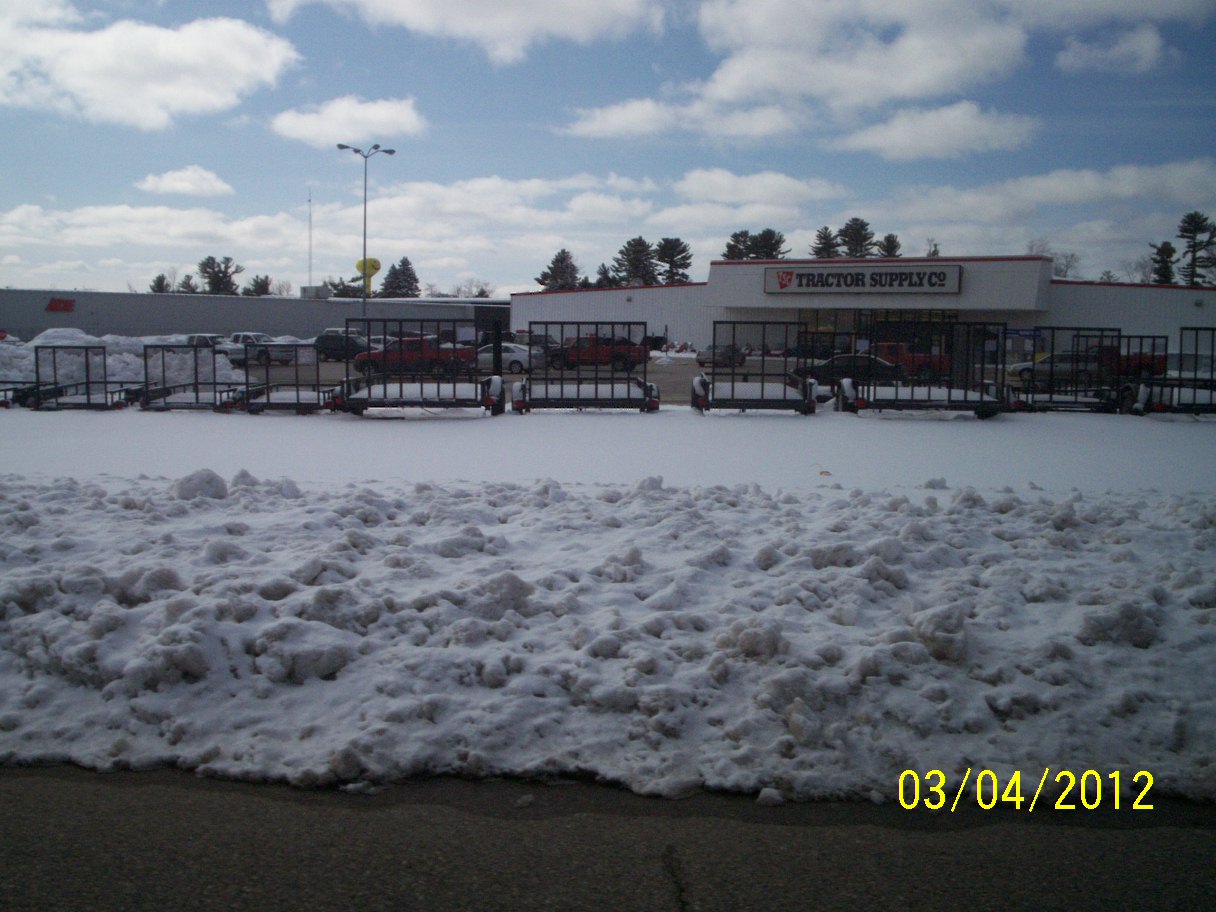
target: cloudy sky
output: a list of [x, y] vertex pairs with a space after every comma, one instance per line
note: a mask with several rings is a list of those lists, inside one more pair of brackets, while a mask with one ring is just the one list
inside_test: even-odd
[[1079, 256], [1082, 277], [1118, 272], [1172, 234], [1186, 211], [1216, 212], [1216, 0], [610, 0], [214, 0], [206, 4], [168, 0], [0, 0], [0, 287], [144, 291], [156, 273], [184, 276], [205, 256], [232, 256], [246, 271], [299, 287], [353, 274], [362, 244], [363, 161], [336, 143], [395, 148], [369, 160], [368, 252], [386, 265], [408, 255], [422, 282], [446, 290], [470, 278], [490, 283], [499, 292], [536, 289], [534, 278], [563, 246], [589, 274], [632, 237], [683, 237], [694, 249], [693, 279], [702, 279], [734, 230], [774, 228], [785, 234], [793, 256], [805, 256], [817, 228], [861, 216], [880, 234], [898, 233], [906, 255], [921, 255], [932, 237], [945, 255], [1021, 254], [1033, 238]]

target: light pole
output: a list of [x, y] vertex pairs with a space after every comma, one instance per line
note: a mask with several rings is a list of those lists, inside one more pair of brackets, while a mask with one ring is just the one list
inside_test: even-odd
[[368, 190], [368, 159], [379, 152], [390, 156], [395, 154], [395, 149], [384, 149], [378, 144], [373, 144], [367, 152], [363, 150], [346, 144], [339, 143], [336, 147], [340, 150], [349, 150], [363, 158], [364, 167], [363, 184], [363, 235], [362, 258], [360, 265], [362, 284], [362, 317], [366, 320], [367, 312], [367, 290], [368, 286], [367, 265], [367, 212]]

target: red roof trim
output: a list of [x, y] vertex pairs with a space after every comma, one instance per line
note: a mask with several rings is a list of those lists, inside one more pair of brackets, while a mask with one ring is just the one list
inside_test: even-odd
[[1010, 255], [1012, 256], [910, 257], [884, 258], [879, 257], [861, 258], [819, 258], [764, 260], [713, 260], [710, 266], [746, 266], [767, 265], [822, 266], [835, 265], [919, 263], [935, 263], [946, 264], [980, 262], [1023, 262], [1030, 261], [1051, 262], [1051, 258], [1037, 255]]
[[1196, 292], [1216, 292], [1216, 287], [1204, 286], [1193, 286], [1173, 284], [1165, 284], [1118, 282], [1102, 282], [1094, 280], [1085, 280], [1061, 278], [1053, 278], [1051, 284], [1056, 285], [1078, 285], [1108, 287], [1121, 287]]

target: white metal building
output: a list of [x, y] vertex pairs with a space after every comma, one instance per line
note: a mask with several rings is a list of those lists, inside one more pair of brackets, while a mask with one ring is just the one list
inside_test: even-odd
[[505, 299], [461, 298], [415, 298], [393, 299], [369, 298], [364, 312], [362, 299], [184, 294], [125, 293], [0, 289], [0, 329], [28, 341], [48, 328], [73, 327], [91, 335], [150, 336], [198, 333], [266, 332], [271, 335], [310, 338], [328, 327], [344, 326], [347, 319], [402, 319], [415, 320], [488, 319], [491, 314], [500, 314], [505, 329], [508, 303]]
[[707, 282], [685, 285], [512, 294], [512, 328], [526, 328], [528, 321], [587, 320], [646, 321], [649, 333], [700, 348], [710, 343], [716, 320], [761, 320], [799, 322], [811, 331], [864, 333], [874, 319], [892, 319], [1005, 323], [1010, 329], [1028, 330], [1038, 326], [1078, 326], [1116, 329], [1127, 335], [1165, 335], [1174, 343], [1182, 326], [1216, 326], [1216, 288], [1095, 283], [1052, 279], [1052, 260], [1038, 256], [919, 258], [844, 260], [714, 261]]

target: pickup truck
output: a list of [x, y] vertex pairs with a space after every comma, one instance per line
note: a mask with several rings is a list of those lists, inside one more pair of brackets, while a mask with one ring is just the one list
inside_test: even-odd
[[363, 352], [356, 355], [353, 362], [356, 369], [365, 374], [382, 373], [455, 376], [461, 373], [476, 373], [477, 353], [474, 348], [454, 343], [444, 343], [434, 336], [411, 336], [390, 340], [382, 349]]
[[289, 346], [277, 346], [268, 334], [257, 332], [237, 332], [232, 334], [223, 342], [215, 345], [216, 350], [226, 355], [233, 366], [242, 367], [246, 365], [247, 358], [251, 356], [258, 365], [277, 364], [291, 364], [294, 358], [294, 349]]
[[924, 380], [949, 377], [951, 369], [951, 357], [947, 354], [934, 355], [914, 352], [907, 343], [895, 342], [881, 342], [870, 344], [869, 353], [887, 362], [900, 366], [908, 377]]
[[1088, 348], [1087, 353], [1096, 359], [1103, 373], [1121, 378], [1138, 378], [1143, 379], [1164, 376], [1167, 370], [1167, 358], [1165, 352], [1143, 351], [1130, 351], [1122, 354], [1118, 346], [1110, 345], [1096, 345]]
[[646, 363], [649, 358], [649, 352], [645, 347], [626, 338], [610, 338], [591, 335], [577, 339], [573, 342], [551, 352], [549, 358], [549, 366], [557, 370], [575, 369], [584, 366], [610, 366], [613, 371], [628, 373], [640, 364]]

